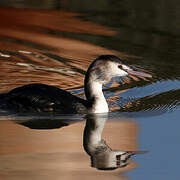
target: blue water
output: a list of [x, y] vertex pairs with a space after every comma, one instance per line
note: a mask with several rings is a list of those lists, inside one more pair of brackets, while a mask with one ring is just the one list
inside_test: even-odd
[[135, 160], [139, 163], [139, 167], [136, 169], [127, 173], [126, 173], [130, 179], [145, 179], [149, 180], [154, 179], [165, 179], [163, 180], [175, 179], [175, 180], [180, 178], [179, 171], [179, 164], [180, 158], [178, 152], [180, 152], [180, 145], [179, 140], [180, 136], [179, 125], [180, 127], [179, 111], [173, 112], [164, 114], [159, 117], [149, 117], [141, 118], [136, 120], [140, 128], [139, 137], [139, 141], [140, 149], [147, 150], [149, 151], [148, 155], [141, 157], [136, 157]]

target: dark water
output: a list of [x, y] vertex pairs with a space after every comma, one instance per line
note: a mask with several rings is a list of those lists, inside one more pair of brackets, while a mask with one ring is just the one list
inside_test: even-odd
[[[83, 135], [85, 123], [88, 118], [84, 116], [74, 116], [50, 115], [52, 116], [29, 114], [11, 114], [2, 111], [0, 119], [0, 174], [3, 179], [51, 179], [100, 178], [109, 179], [179, 179], [179, 156], [180, 146], [179, 142], [180, 134], [179, 128], [180, 124], [180, 65], [179, 61], [180, 53], [180, 28], [179, 24], [180, 14], [180, 2], [176, 0], [166, 1], [155, 0], [151, 1], [132, 1], [128, 0], [118, 1], [111, 0], [105, 1], [99, 0], [94, 3], [80, 0], [60, 1], [51, 0], [34, 2], [30, 1], [0, 1], [1, 20], [0, 41], [0, 70], [1, 92], [6, 92], [14, 87], [33, 82], [38, 82], [55, 85], [70, 91], [74, 94], [83, 97], [83, 78], [90, 61], [101, 54], [114, 54], [126, 59], [128, 63], [151, 73], [154, 78], [148, 79], [116, 78], [104, 87], [104, 93], [112, 111], [108, 117], [93, 119], [98, 128], [104, 131], [102, 137], [111, 148], [130, 151], [148, 151], [148, 153], [134, 156], [128, 166], [111, 171], [99, 171], [92, 167], [92, 159], [85, 152], [83, 146]], [[105, 154], [99, 161], [102, 162], [109, 155]], [[37, 10], [21, 9], [13, 9], [16, 8], [32, 8]], [[92, 123], [87, 131], [91, 134]], [[87, 137], [87, 144], [91, 142]], [[102, 121], [101, 126], [97, 123]]]

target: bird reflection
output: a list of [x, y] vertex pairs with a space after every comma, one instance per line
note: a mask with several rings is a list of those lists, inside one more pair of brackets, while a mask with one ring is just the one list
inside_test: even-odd
[[31, 129], [47, 130], [50, 129], [57, 129], [68, 126], [71, 124], [78, 122], [83, 120], [83, 116], [76, 116], [78, 117], [71, 115], [67, 115], [53, 116], [55, 115], [50, 116], [44, 115], [40, 116], [34, 115], [36, 116], [28, 115], [29, 116], [23, 115], [16, 115], [18, 116], [13, 116], [15, 117], [11, 120], [14, 122], [20, 125], [27, 127]]
[[[130, 151], [114, 150], [110, 148], [104, 139], [102, 139], [102, 133], [106, 122], [108, 118], [108, 113], [104, 113], [106, 114], [90, 114], [86, 116], [86, 124], [84, 129], [83, 142], [84, 149], [90, 157], [91, 161], [91, 166], [96, 168], [100, 170], [113, 170], [119, 168], [121, 168], [127, 166], [130, 162], [129, 160], [132, 155], [145, 153], [147, 152], [141, 151]], [[76, 119], [72, 119], [72, 115], [71, 118], [66, 116], [58, 117], [52, 117], [48, 119], [42, 116], [43, 117], [38, 117], [29, 119], [25, 119], [25, 117], [22, 117], [21, 120], [15, 120], [14, 122], [32, 129], [39, 129], [43, 130], [60, 128], [82, 120], [78, 119], [79, 117]]]
[[83, 142], [84, 148], [87, 153], [90, 157], [91, 161], [91, 166], [96, 168], [100, 170], [112, 170], [123, 167], [127, 166], [129, 164], [129, 160], [132, 155], [147, 153], [144, 151], [129, 151], [113, 150], [107, 145], [106, 141], [102, 139], [101, 135], [104, 128], [104, 126], [108, 118], [108, 114], [94, 114], [92, 115], [88, 115], [87, 118], [86, 125], [84, 131]]
[[64, 121], [57, 120], [45, 119], [31, 119], [33, 120], [20, 121], [22, 120], [18, 121], [17, 119], [16, 123], [17, 123], [24, 126], [29, 128], [32, 129], [45, 129], [43, 130], [50, 129], [55, 129], [60, 128], [66, 126], [67, 126], [70, 124]]

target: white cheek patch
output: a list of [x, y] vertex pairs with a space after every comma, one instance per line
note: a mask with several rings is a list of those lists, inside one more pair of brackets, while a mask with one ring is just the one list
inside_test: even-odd
[[129, 74], [127, 72], [122, 70], [122, 72], [118, 75], [121, 76], [127, 76]]
[[122, 64], [122, 68], [125, 70], [130, 70], [132, 68], [127, 67], [129, 66], [123, 65]]
[[[109, 77], [119, 77], [126, 76], [129, 74], [125, 71], [127, 70], [129, 70], [131, 69], [127, 66], [126, 65], [112, 62], [108, 62], [108, 64], [106, 66], [106, 74], [109, 74]], [[119, 67], [120, 64], [122, 68]]]

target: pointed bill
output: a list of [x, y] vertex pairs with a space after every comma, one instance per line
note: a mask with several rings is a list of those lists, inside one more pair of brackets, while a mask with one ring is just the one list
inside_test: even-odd
[[139, 77], [145, 77], [150, 78], [153, 76], [151, 75], [150, 74], [138, 71], [135, 71], [131, 69], [127, 69], [126, 71], [129, 75], [133, 75]]

